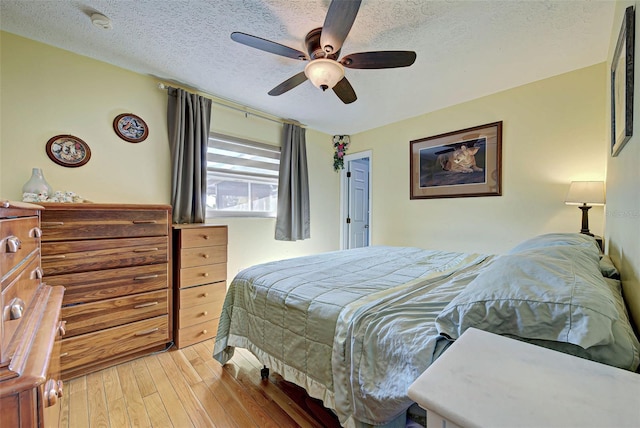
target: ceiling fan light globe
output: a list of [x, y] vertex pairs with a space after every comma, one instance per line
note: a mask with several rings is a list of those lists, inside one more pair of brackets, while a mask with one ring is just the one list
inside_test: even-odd
[[330, 59], [320, 58], [312, 61], [306, 66], [304, 72], [307, 77], [312, 83], [315, 86], [320, 89], [324, 90], [333, 88], [344, 76], [344, 67], [336, 61]]

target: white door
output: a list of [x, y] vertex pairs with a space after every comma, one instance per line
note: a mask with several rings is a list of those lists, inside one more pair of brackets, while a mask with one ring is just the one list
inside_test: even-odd
[[348, 161], [347, 177], [348, 187], [348, 210], [347, 227], [349, 235], [349, 243], [348, 248], [357, 248], [364, 247], [369, 245], [369, 158], [362, 158]]

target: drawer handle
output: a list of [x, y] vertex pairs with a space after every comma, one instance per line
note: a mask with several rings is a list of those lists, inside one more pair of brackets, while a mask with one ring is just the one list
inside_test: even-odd
[[153, 306], [158, 305], [158, 302], [156, 301], [154, 302], [150, 302], [141, 304], [134, 306], [134, 309], [138, 309]]
[[30, 230], [29, 235], [31, 237], [37, 238], [41, 238], [42, 236], [42, 231], [39, 227], [35, 227]]
[[58, 382], [52, 379], [46, 383], [45, 390], [45, 407], [50, 407], [56, 405], [59, 397], [58, 389], [59, 391]]
[[41, 222], [41, 227], [46, 228], [46, 227], [50, 227], [63, 226], [64, 224], [64, 222]]
[[43, 272], [41, 268], [40, 267], [36, 267], [32, 272], [31, 279], [42, 279], [43, 277]]
[[14, 320], [22, 318], [25, 308], [25, 304], [23, 300], [16, 297], [11, 300], [9, 304], [4, 308], [3, 319], [6, 320]]
[[134, 219], [133, 224], [157, 224], [157, 221], [153, 220], [135, 220]]
[[64, 352], [66, 353], [61, 353], [60, 355], [60, 359], [61, 358], [65, 357], [69, 355], [68, 352]]
[[207, 334], [207, 330], [205, 328], [203, 331], [202, 329], [202, 334]]
[[209, 293], [207, 292], [206, 292], [202, 294], [201, 297], [208, 297]]
[[203, 239], [208, 240], [209, 239], [209, 235], [203, 235]]
[[41, 255], [41, 260], [48, 260], [61, 259], [65, 259], [66, 257], [66, 255], [43, 255], [42, 257]]
[[8, 236], [6, 240], [6, 252], [9, 253], [17, 253], [18, 251], [21, 247], [21, 242], [19, 238], [15, 236]]
[[153, 279], [158, 277], [157, 273], [152, 275], [140, 276], [132, 278], [135, 280], [140, 280]]
[[135, 336], [141, 336], [150, 334], [155, 332], [159, 330], [159, 328], [154, 328], [144, 331], [135, 333]]
[[140, 248], [134, 249], [134, 252], [143, 252], [156, 251], [160, 250], [156, 247], [152, 247], [148, 248]]
[[[66, 334], [66, 321], [61, 321], [58, 327], [58, 332], [61, 338], [62, 337]], [[67, 355], [67, 353], [64, 354]]]
[[209, 275], [209, 273], [206, 273], [206, 272], [201, 275], [204, 277], [208, 277]]
[[208, 311], [203, 311], [202, 314], [202, 316], [207, 316], [208, 315]]
[[203, 258], [208, 259], [210, 257], [209, 254], [202, 254], [202, 256]]

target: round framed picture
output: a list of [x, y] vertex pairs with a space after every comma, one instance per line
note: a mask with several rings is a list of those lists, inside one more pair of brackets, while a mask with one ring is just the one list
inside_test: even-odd
[[146, 123], [139, 116], [129, 113], [117, 115], [113, 123], [114, 130], [119, 137], [126, 141], [133, 143], [138, 143], [144, 141], [148, 135], [148, 128]]
[[85, 164], [90, 160], [91, 154], [90, 148], [84, 141], [77, 137], [70, 135], [58, 135], [48, 140], [46, 147], [46, 153], [52, 161], [62, 166], [69, 167], [79, 167]]

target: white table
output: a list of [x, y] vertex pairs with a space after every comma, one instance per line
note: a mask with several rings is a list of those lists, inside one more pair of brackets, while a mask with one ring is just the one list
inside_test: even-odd
[[427, 411], [428, 427], [563, 427], [617, 427], [640, 427], [640, 374], [597, 363], [472, 328], [466, 332], [409, 387], [408, 395]]

